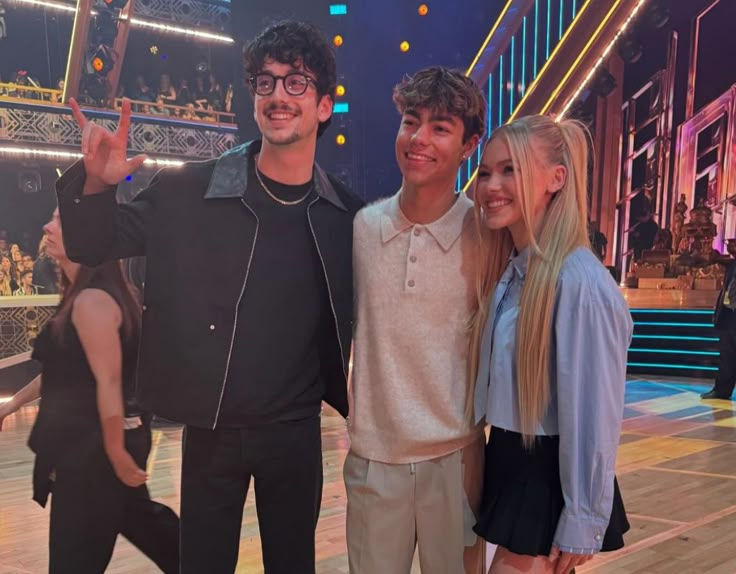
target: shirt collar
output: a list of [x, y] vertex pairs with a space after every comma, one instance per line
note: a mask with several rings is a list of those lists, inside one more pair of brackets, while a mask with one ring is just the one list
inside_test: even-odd
[[528, 267], [530, 257], [532, 252], [529, 245], [520, 252], [518, 252], [515, 248], [510, 257], [510, 261], [515, 273], [522, 279], [524, 278]]
[[[435, 239], [444, 251], [448, 251], [460, 236], [465, 226], [472, 218], [467, 216], [472, 204], [471, 200], [463, 193], [459, 193], [457, 198], [450, 209], [439, 219], [429, 224], [423, 225]], [[419, 224], [415, 224], [408, 219], [401, 210], [399, 202], [400, 191], [386, 202], [381, 222], [381, 231], [382, 241], [386, 243], [401, 233]]]

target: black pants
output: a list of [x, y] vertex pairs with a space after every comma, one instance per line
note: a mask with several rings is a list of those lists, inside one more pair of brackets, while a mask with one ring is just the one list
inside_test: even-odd
[[[179, 520], [170, 508], [152, 501], [145, 485], [137, 488], [126, 487], [116, 476], [102, 446], [97, 444], [93, 450], [75, 453], [57, 466], [51, 501], [49, 574], [99, 574], [104, 572], [111, 558], [118, 534], [122, 534], [156, 564], [165, 574], [177, 574], [179, 569]], [[134, 430], [125, 431], [126, 448], [141, 468], [145, 467], [151, 444], [150, 431], [145, 426]]]
[[736, 383], [736, 330], [730, 330], [720, 332], [720, 338], [719, 349], [720, 353], [718, 373], [716, 377], [714, 389], [719, 395], [726, 396], [732, 396]]
[[208, 430], [188, 426], [185, 432], [182, 473], [181, 512], [182, 519], [181, 550], [182, 574], [229, 574], [234, 572], [237, 564], [243, 509], [251, 478], [255, 481], [256, 505], [265, 574], [311, 574], [315, 572], [315, 533], [322, 493], [322, 466], [320, 418], [314, 417], [301, 421], [276, 423], [255, 428]]

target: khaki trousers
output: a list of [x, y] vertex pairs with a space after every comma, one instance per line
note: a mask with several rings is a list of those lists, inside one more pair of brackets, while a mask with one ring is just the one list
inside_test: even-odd
[[367, 460], [349, 452], [345, 462], [344, 473], [347, 495], [347, 540], [350, 574], [409, 574], [417, 545], [422, 574], [479, 574], [484, 572], [484, 541], [476, 536], [472, 530], [480, 502], [482, 487], [484, 440], [482, 436], [465, 448], [440, 458], [409, 464], [388, 464]]

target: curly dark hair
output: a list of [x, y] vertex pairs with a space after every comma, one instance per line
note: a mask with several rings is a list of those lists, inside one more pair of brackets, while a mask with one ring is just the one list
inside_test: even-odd
[[[337, 80], [336, 61], [334, 51], [319, 29], [312, 24], [296, 21], [282, 21], [268, 27], [243, 48], [243, 57], [246, 80], [261, 71], [266, 60], [270, 59], [296, 67], [301, 63], [304, 69], [315, 75], [318, 100], [327, 94], [334, 102]], [[331, 123], [331, 118], [319, 124], [318, 138]]]
[[461, 119], [464, 126], [463, 142], [467, 142], [472, 136], [477, 135], [482, 138], [485, 130], [487, 107], [486, 100], [475, 82], [461, 71], [440, 67], [430, 67], [421, 70], [410, 76], [406, 76], [393, 90], [393, 99], [398, 111], [402, 114], [408, 109], [417, 109], [424, 108], [448, 113]]

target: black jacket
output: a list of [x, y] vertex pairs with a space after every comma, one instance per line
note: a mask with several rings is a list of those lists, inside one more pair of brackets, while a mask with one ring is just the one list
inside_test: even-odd
[[[81, 161], [70, 168], [56, 183], [66, 251], [71, 260], [93, 266], [106, 260], [146, 255], [143, 322], [137, 383], [140, 406], [163, 417], [194, 426], [214, 428], [217, 424], [235, 333], [238, 306], [243, 293], [256, 240], [258, 221], [244, 200], [248, 179], [248, 158], [259, 151], [261, 142], [251, 142], [230, 150], [216, 160], [187, 164], [183, 167], [160, 170], [147, 188], [128, 204], [117, 204], [114, 189], [93, 196], [82, 196], [86, 173]], [[352, 222], [363, 202], [315, 164], [314, 175], [317, 198], [308, 205], [308, 217], [324, 271], [336, 327], [329, 340], [320, 342], [321, 375], [325, 384], [325, 401], [347, 417], [347, 370], [351, 346], [353, 294], [352, 281]], [[201, 274], [205, 269], [212, 281], [203, 286]]]
[[726, 272], [724, 280], [723, 287], [720, 292], [718, 298], [714, 311], [714, 324], [715, 328], [721, 331], [736, 331], [736, 311], [725, 307], [723, 303], [726, 290], [729, 286], [731, 281], [736, 274], [736, 261], [732, 261], [729, 265]]

